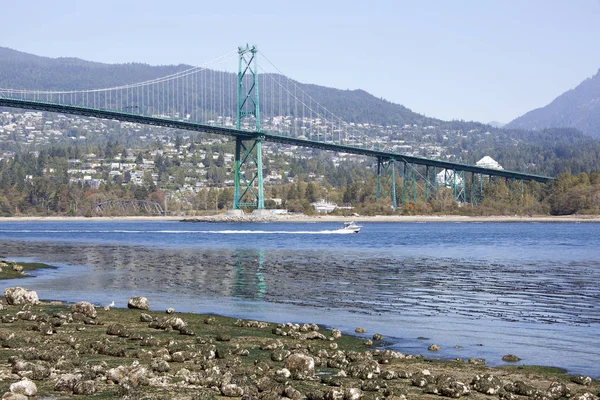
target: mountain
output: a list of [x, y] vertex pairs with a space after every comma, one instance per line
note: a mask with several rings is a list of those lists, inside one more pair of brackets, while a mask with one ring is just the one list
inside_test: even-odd
[[[85, 61], [77, 58], [48, 58], [21, 52], [0, 46], [0, 88], [52, 90], [78, 90], [111, 87], [154, 79], [192, 68], [188, 65], [152, 66], [140, 63], [112, 64]], [[402, 125], [406, 124], [429, 125], [440, 125], [443, 121], [423, 116], [401, 105], [377, 98], [363, 90], [340, 90], [316, 85], [294, 82], [309, 95], [334, 114], [346, 121], [384, 125]], [[210, 87], [221, 82], [235, 82], [235, 74], [217, 71], [207, 75], [205, 84]], [[260, 95], [266, 94], [271, 89], [271, 85], [264, 85]], [[225, 74], [233, 75], [232, 79], [223, 78]], [[268, 110], [261, 110], [264, 117], [268, 115]], [[293, 115], [294, 111], [290, 109], [287, 115]], [[275, 81], [279, 76], [275, 75]]]
[[585, 133], [595, 138], [600, 138], [600, 68], [597, 73], [592, 77], [585, 80], [575, 88], [563, 93], [546, 106], [533, 110], [510, 122], [506, 127], [519, 129], [538, 130], [555, 127], [569, 127], [576, 128]]
[[[406, 107], [376, 97], [363, 90], [343, 90], [322, 86], [297, 82], [292, 82], [309, 96], [343, 121], [355, 124], [356, 129], [371, 135], [380, 135], [408, 150], [401, 151], [411, 155], [473, 163], [487, 155], [498, 161], [504, 168], [540, 174], [553, 175], [566, 171], [574, 173], [600, 170], [600, 141], [595, 140], [576, 129], [557, 128], [528, 131], [517, 129], [496, 128], [490, 124], [459, 120], [445, 121], [418, 114]], [[77, 90], [110, 87], [151, 80], [189, 69], [188, 65], [153, 66], [141, 63], [109, 64], [87, 61], [75, 58], [51, 58], [38, 56], [0, 47], [0, 88], [55, 90]], [[301, 113], [286, 96], [285, 92], [259, 82], [261, 96], [273, 91], [273, 104], [279, 104], [278, 115], [295, 116]], [[205, 77], [204, 86], [215, 87], [223, 82], [237, 82], [235, 73], [214, 71]], [[102, 135], [103, 139], [128, 143], [129, 139], [120, 132], [112, 136]], [[219, 113], [219, 101], [205, 101], [206, 107], [217, 106], [203, 111]], [[271, 117], [268, 105], [260, 110], [263, 117]], [[222, 95], [227, 96], [236, 90], [227, 90]], [[258, 80], [270, 78], [261, 73]], [[284, 77], [273, 75], [273, 82]], [[0, 142], [0, 149], [4, 144], [8, 148], [11, 144]], [[591, 80], [597, 85], [598, 75]], [[592, 86], [587, 81], [580, 85]]]
[[506, 123], [496, 121], [492, 121], [487, 123], [487, 125], [489, 125], [495, 128], [501, 128], [505, 126], [506, 124]]
[[187, 68], [183, 65], [175, 66], [152, 66], [140, 63], [114, 64], [107, 64], [87, 61], [76, 58], [55, 58], [43, 57], [21, 52], [0, 46], [0, 88], [52, 90], [81, 90], [115, 86], [135, 82], [140, 82], [165, 76]]

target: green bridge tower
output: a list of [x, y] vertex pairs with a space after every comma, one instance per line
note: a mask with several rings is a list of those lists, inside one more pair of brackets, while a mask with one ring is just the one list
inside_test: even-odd
[[264, 209], [262, 154], [262, 138], [261, 134], [257, 61], [257, 47], [245, 45], [238, 48], [239, 59], [237, 109], [237, 130], [242, 129], [242, 120], [246, 117], [254, 117], [255, 127], [250, 139], [239, 136], [236, 136], [234, 175], [234, 200], [233, 209], [238, 211], [242, 207], [252, 207], [260, 210]]

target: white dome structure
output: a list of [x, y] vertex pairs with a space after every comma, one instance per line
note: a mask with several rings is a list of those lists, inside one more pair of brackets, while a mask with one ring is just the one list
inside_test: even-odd
[[503, 170], [503, 167], [496, 161], [492, 158], [488, 156], [483, 157], [483, 158], [476, 162], [476, 165], [482, 167], [492, 169]]

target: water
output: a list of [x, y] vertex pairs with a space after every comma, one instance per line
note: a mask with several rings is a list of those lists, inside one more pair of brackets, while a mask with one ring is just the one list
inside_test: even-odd
[[[358, 326], [367, 328], [366, 338], [378, 331], [387, 339], [386, 346], [408, 353], [445, 358], [484, 357], [490, 365], [502, 365], [502, 355], [515, 354], [522, 358], [522, 364], [560, 366], [571, 372], [600, 377], [600, 234], [600, 224], [590, 223], [365, 223], [359, 235], [339, 235], [331, 233], [341, 224], [327, 223], [269, 223], [239, 224], [156, 222], [14, 222], [0, 223], [0, 256], [20, 260], [37, 260], [60, 266], [58, 270], [44, 270], [17, 283], [38, 292], [42, 298], [70, 301], [88, 300], [100, 305], [114, 301], [124, 307], [129, 297], [136, 295], [148, 296], [152, 310], [173, 307], [179, 311], [193, 311], [280, 322], [317, 322], [352, 334]], [[426, 349], [433, 342], [443, 348], [435, 354]], [[17, 284], [13, 281], [0, 281], [0, 289]]]

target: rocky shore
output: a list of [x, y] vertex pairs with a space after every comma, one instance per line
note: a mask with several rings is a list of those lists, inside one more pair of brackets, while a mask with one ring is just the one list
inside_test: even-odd
[[[96, 306], [84, 301], [70, 305], [40, 301], [37, 293], [18, 287], [6, 288], [0, 300], [0, 392], [2, 399], [51, 399], [120, 397], [126, 399], [206, 399], [211, 398], [344, 400], [373, 399], [430, 399], [442, 397], [456, 398], [466, 396], [475, 399], [598, 399], [600, 383], [586, 376], [570, 376], [552, 368], [518, 366], [495, 368], [486, 367], [485, 360], [475, 358], [446, 361], [433, 359], [436, 347], [432, 343], [427, 355], [411, 355], [385, 349], [385, 338], [374, 331], [367, 340], [312, 324], [280, 324], [227, 318], [215, 315], [181, 314], [170, 308], [163, 311], [150, 311], [151, 301], [141, 296], [130, 298], [127, 304]], [[369, 333], [369, 327], [357, 327], [356, 332]]]
[[199, 222], [344, 222], [349, 220], [364, 222], [486, 222], [557, 222], [600, 223], [600, 215], [583, 215], [549, 216], [545, 215], [533, 216], [471, 216], [449, 215], [380, 215], [376, 216], [350, 215], [345, 216], [333, 215], [308, 215], [291, 213], [287, 214], [251, 213], [240, 214], [232, 213], [221, 213], [207, 216], [131, 216], [109, 217], [66, 217], [62, 216], [34, 217], [0, 217], [0, 223], [9, 222], [23, 222], [42, 221], [55, 222], [66, 221], [166, 221]]

